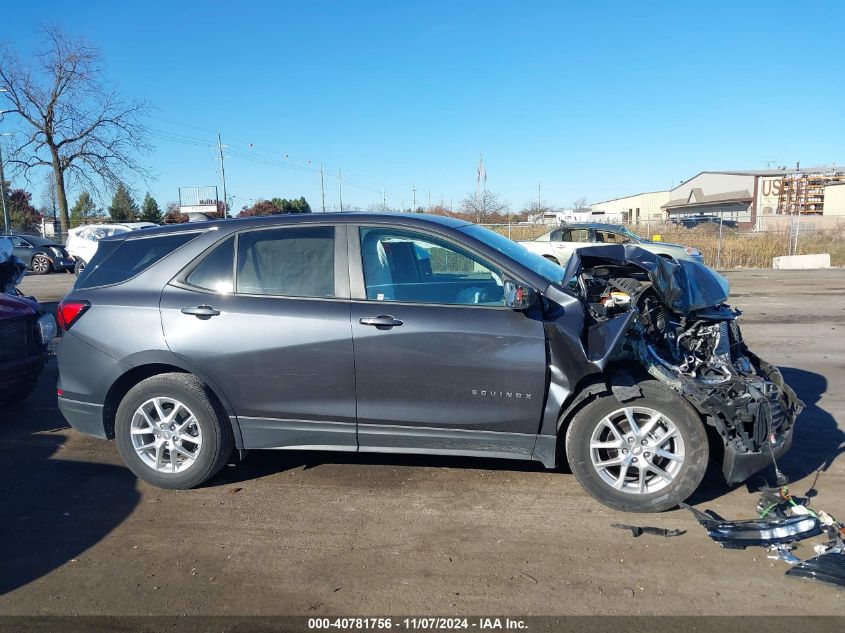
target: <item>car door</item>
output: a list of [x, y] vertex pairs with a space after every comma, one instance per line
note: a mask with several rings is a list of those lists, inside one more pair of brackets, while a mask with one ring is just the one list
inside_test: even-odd
[[249, 230], [228, 237], [203, 254], [163, 291], [161, 299], [162, 325], [169, 348], [208, 376], [224, 390], [236, 414], [245, 448], [319, 448], [356, 450], [354, 364], [351, 335], [345, 226], [307, 224]]
[[575, 249], [582, 247], [588, 244], [590, 239], [588, 229], [566, 228], [561, 228], [552, 233], [552, 248], [555, 255], [561, 263], [568, 261]]
[[424, 231], [380, 226], [362, 226], [350, 231], [351, 280], [353, 297], [351, 310], [355, 358], [359, 450], [493, 455], [530, 458], [542, 413], [546, 372], [546, 349], [543, 322], [538, 312], [524, 313], [503, 306], [503, 271], [475, 254], [445, 238]]

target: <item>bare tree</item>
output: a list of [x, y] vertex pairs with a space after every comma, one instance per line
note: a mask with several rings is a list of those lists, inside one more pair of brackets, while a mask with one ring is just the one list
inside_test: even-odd
[[69, 223], [66, 187], [69, 181], [102, 196], [103, 186], [111, 190], [129, 173], [148, 175], [136, 160], [137, 152], [151, 149], [146, 140], [146, 130], [139, 120], [148, 107], [144, 102], [124, 98], [103, 77], [100, 52], [85, 40], [71, 38], [58, 28], [51, 26], [43, 29], [44, 42], [42, 51], [35, 56], [34, 65], [27, 64], [6, 46], [0, 49], [0, 88], [4, 88], [15, 112], [23, 119], [23, 132], [9, 161], [13, 173], [22, 174], [29, 181], [29, 171], [41, 166], [52, 167], [62, 230], [66, 231]]
[[474, 217], [476, 223], [488, 222], [497, 218], [490, 217], [494, 214], [505, 214], [509, 212], [510, 206], [508, 202], [502, 199], [499, 195], [486, 190], [471, 194], [459, 204], [463, 213]]
[[573, 201], [572, 205], [574, 211], [582, 211], [589, 210], [590, 207], [585, 197], [581, 197]]

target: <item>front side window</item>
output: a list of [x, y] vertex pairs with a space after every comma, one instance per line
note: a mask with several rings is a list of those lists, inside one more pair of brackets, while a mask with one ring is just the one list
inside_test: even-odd
[[567, 242], [581, 242], [585, 243], [589, 241], [588, 229], [565, 229], [562, 234], [563, 238], [562, 241]]
[[329, 298], [335, 296], [334, 257], [335, 244], [333, 227], [293, 227], [287, 228], [260, 230], [241, 233], [238, 239], [236, 292], [244, 294], [296, 297]]
[[360, 229], [362, 260], [367, 299], [377, 301], [391, 301], [436, 304], [500, 306], [504, 304], [502, 274], [477, 257], [449, 243], [427, 235], [406, 231], [373, 227]]

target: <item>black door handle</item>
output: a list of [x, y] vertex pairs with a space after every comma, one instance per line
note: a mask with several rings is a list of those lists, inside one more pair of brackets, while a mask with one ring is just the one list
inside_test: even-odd
[[394, 327], [403, 325], [403, 321], [388, 315], [382, 315], [375, 317], [366, 317], [360, 318], [359, 323], [363, 325], [375, 326], [375, 327], [388, 329]]
[[197, 318], [204, 319], [219, 315], [220, 311], [208, 305], [201, 305], [193, 308], [188, 307], [184, 307], [180, 310], [183, 314], [196, 316]]

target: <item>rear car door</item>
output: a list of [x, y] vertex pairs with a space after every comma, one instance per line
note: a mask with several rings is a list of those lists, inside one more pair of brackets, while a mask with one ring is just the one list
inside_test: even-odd
[[379, 226], [361, 226], [355, 231], [350, 227], [350, 249], [352, 294], [352, 326], [354, 338], [359, 450], [493, 455], [530, 458], [542, 413], [546, 373], [545, 331], [539, 314], [518, 312], [503, 306], [503, 271], [469, 250], [444, 237], [419, 230]]
[[238, 419], [245, 448], [300, 447], [356, 450], [354, 368], [350, 323], [345, 226], [303, 224], [248, 230], [229, 236], [204, 253], [164, 290], [160, 303], [165, 337], [171, 350], [205, 372], [225, 390]]
[[585, 246], [589, 243], [589, 232], [585, 229], [561, 228], [552, 233], [552, 244], [553, 252], [561, 263], [568, 261], [575, 249]]

